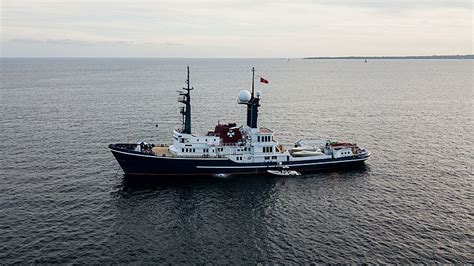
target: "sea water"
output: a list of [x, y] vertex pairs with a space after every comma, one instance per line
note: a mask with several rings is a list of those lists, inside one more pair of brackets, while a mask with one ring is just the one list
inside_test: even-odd
[[[473, 263], [473, 133], [473, 60], [465, 60], [348, 60], [254, 59], [44, 59], [1, 59], [0, 120], [0, 262], [9, 263], [230, 263], [282, 262], [287, 263], [326, 262], [415, 263]], [[218, 178], [137, 179], [125, 177], [107, 147], [109, 143], [143, 141], [170, 144], [173, 128], [180, 126], [176, 91], [184, 86], [187, 65], [191, 68], [193, 134], [204, 134], [219, 122], [245, 123], [245, 107], [236, 103], [239, 90], [251, 89], [251, 68], [255, 66], [256, 74], [268, 80], [269, 84], [256, 83], [256, 89], [262, 92], [259, 125], [274, 130], [276, 139], [287, 148], [299, 139], [319, 137], [355, 142], [373, 153], [363, 169], [323, 172], [294, 177], [255, 176]]]

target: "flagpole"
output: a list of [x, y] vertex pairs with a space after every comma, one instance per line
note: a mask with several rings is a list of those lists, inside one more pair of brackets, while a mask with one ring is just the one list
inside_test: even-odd
[[252, 83], [252, 99], [254, 96], [254, 87], [255, 75], [255, 71], [253, 66], [252, 70], [253, 74]]

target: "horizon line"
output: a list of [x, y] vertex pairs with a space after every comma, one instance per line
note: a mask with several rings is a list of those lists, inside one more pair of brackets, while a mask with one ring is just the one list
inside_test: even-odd
[[167, 59], [361, 59], [368, 58], [366, 59], [382, 58], [420, 58], [453, 57], [473, 57], [474, 59], [474, 54], [441, 54], [437, 55], [357, 55], [335, 56], [318, 56], [296, 57], [176, 57], [136, 56], [0, 56], [0, 59], [100, 59]]

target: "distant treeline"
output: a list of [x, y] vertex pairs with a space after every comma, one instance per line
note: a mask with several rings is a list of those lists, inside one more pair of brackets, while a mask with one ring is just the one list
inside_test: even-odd
[[360, 60], [379, 59], [474, 59], [474, 55], [434, 55], [430, 56], [365, 56], [367, 57], [361, 56], [355, 56], [333, 57], [307, 57], [303, 59], [356, 59]]

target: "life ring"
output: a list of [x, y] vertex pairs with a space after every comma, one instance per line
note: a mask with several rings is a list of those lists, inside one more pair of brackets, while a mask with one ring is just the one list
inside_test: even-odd
[[251, 160], [251, 159], [250, 155], [247, 159], [247, 160]]

